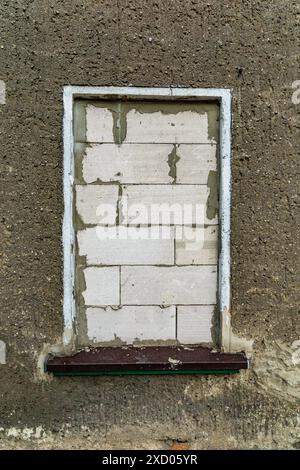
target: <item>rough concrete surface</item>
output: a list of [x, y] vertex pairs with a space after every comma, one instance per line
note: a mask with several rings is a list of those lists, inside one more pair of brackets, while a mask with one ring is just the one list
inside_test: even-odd
[[[1, 317], [0, 339], [6, 343], [6, 364], [0, 364], [0, 448], [167, 448], [182, 443], [193, 448], [300, 448], [299, 379], [299, 200], [300, 106], [292, 103], [292, 83], [300, 78], [299, 43], [300, 4], [297, 0], [252, 1], [134, 0], [64, 0], [1, 0], [0, 77], [6, 85], [6, 104], [0, 104], [1, 166]], [[233, 89], [233, 121], [232, 306], [233, 328], [237, 335], [254, 340], [252, 368], [236, 376], [210, 376], [45, 378], [38, 370], [38, 360], [51, 344], [62, 341], [62, 249], [61, 244], [62, 198], [62, 88], [66, 84], [85, 85], [226, 87]]]

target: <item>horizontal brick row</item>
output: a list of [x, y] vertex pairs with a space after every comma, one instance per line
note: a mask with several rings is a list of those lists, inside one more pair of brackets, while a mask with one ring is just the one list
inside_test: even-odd
[[87, 308], [86, 314], [87, 322], [87, 332], [89, 339], [95, 342], [105, 342], [117, 340], [130, 344], [136, 341], [163, 340], [176, 340], [176, 310], [174, 306], [163, 309], [156, 306], [124, 306], [118, 310], [108, 307], [106, 309], [100, 308]]
[[175, 305], [163, 308], [156, 306], [124, 306], [118, 309], [109, 307], [101, 308], [89, 307], [86, 312], [87, 326], [87, 335], [90, 341], [97, 343], [101, 343], [117, 341], [122, 343], [131, 344], [146, 341], [178, 341], [182, 344], [210, 343], [212, 341], [211, 334], [211, 326], [214, 310], [214, 306], [207, 306], [177, 307], [177, 317]]
[[124, 305], [181, 305], [216, 304], [217, 267], [213, 265], [208, 266], [148, 266], [96, 267], [88, 267], [83, 269], [86, 287], [83, 293], [85, 304], [89, 306]]
[[213, 304], [216, 302], [217, 266], [173, 266], [169, 267], [147, 266], [125, 266], [121, 268], [121, 303], [125, 304], [142, 305], [149, 305], [153, 304], [164, 305], [183, 304], [187, 305], [200, 304]]
[[[126, 133], [124, 143], [208, 143], [212, 140], [209, 134], [209, 121], [207, 112], [202, 113], [190, 110], [168, 114], [159, 110], [151, 112], [145, 112], [135, 109], [131, 109], [124, 117], [126, 120]], [[91, 105], [86, 105], [86, 141], [91, 143], [96, 142], [114, 143], [117, 138], [117, 134], [120, 128], [124, 123], [120, 122], [114, 133], [114, 122], [113, 111], [104, 107]]]
[[[218, 252], [218, 230], [216, 226], [199, 227], [195, 228], [187, 227], [178, 227], [162, 228], [158, 226], [148, 227], [99, 227], [91, 227], [78, 231], [77, 235], [78, 245], [78, 252], [80, 256], [85, 256], [87, 265], [181, 265], [216, 264]], [[162, 236], [169, 236], [164, 240]]]
[[85, 183], [103, 182], [118, 182], [128, 184], [158, 184], [162, 183], [166, 184], [175, 182], [181, 184], [207, 184], [210, 171], [217, 171], [216, 145], [206, 144], [202, 145], [196, 144], [180, 144], [176, 145], [168, 144], [124, 144], [120, 145], [112, 144], [91, 144], [87, 146], [76, 144], [76, 156], [82, 160], [82, 176]]
[[210, 225], [217, 224], [218, 220], [216, 216], [210, 217], [207, 211], [208, 198], [211, 190], [205, 185], [124, 185], [120, 186], [116, 184], [90, 185], [76, 185], [76, 209], [83, 223], [90, 224], [113, 225], [117, 222], [125, 224], [137, 225], [144, 224], [159, 224], [168, 225], [172, 223], [177, 225], [202, 224]]

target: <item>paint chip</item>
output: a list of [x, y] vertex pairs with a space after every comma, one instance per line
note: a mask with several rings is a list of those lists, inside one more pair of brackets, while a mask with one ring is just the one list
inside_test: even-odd
[[191, 448], [191, 447], [188, 443], [182, 442], [174, 442], [169, 449], [170, 450], [190, 450]]

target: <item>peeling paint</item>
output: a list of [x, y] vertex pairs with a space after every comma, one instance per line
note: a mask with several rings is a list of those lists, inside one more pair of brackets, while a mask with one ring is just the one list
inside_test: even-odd
[[178, 360], [174, 359], [170, 357], [169, 356], [168, 361], [171, 365], [171, 367], [173, 367], [177, 366], [182, 363], [180, 360]]

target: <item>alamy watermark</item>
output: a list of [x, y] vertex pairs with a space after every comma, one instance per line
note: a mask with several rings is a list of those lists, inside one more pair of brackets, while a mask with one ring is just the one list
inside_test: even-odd
[[177, 203], [171, 204], [166, 203], [156, 204], [157, 203], [150, 204], [136, 203], [128, 205], [127, 198], [121, 198], [118, 203], [117, 214], [115, 204], [98, 204], [96, 211], [97, 221], [96, 234], [99, 239], [130, 239], [134, 240], [143, 239], [174, 239], [174, 227], [176, 227], [176, 240], [180, 239], [190, 241], [203, 241], [204, 233], [203, 227], [205, 222], [206, 204], [200, 204], [187, 203], [181, 204]]

